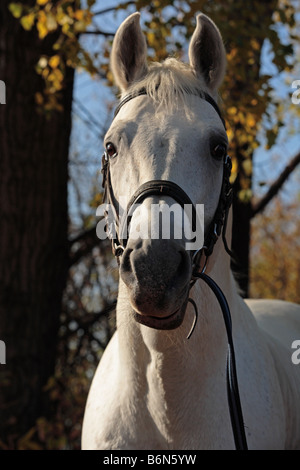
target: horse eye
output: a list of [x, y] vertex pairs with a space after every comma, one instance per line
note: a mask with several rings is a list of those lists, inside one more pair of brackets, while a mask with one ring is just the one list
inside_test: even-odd
[[213, 148], [211, 152], [213, 157], [220, 160], [224, 158], [226, 158], [225, 157], [227, 153], [227, 149], [226, 145], [222, 144], [218, 144]]
[[106, 144], [106, 152], [109, 158], [110, 157], [116, 157], [117, 155], [117, 151], [115, 147], [112, 143], [110, 143], [110, 142]]

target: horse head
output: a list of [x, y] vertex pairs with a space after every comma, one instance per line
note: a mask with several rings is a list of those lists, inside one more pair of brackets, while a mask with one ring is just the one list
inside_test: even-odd
[[[118, 239], [123, 239], [120, 229], [128, 228], [128, 239], [117, 246], [123, 251], [120, 261], [120, 275], [127, 288], [133, 313], [138, 322], [157, 329], [172, 329], [178, 327], [183, 321], [190, 289], [193, 264], [193, 255], [197, 250], [187, 250], [185, 233], [182, 229], [183, 221], [187, 220], [184, 214], [184, 204], [190, 202], [195, 214], [195, 206], [204, 204], [204, 232], [209, 231], [214, 218], [220, 203], [220, 197], [224, 172], [224, 160], [227, 155], [228, 140], [216, 101], [218, 88], [223, 78], [225, 67], [225, 52], [220, 34], [214, 23], [206, 15], [198, 14], [196, 27], [189, 46], [189, 65], [173, 59], [167, 59], [162, 64], [154, 63], [148, 67], [146, 42], [140, 27], [139, 13], [133, 13], [120, 27], [114, 39], [111, 58], [111, 66], [115, 81], [121, 91], [121, 101], [104, 141], [106, 172], [109, 166], [109, 180], [106, 184], [110, 201], [117, 207], [116, 212], [128, 221], [119, 223]], [[173, 209], [175, 204], [176, 208], [170, 212], [168, 236], [164, 236], [161, 226], [153, 216], [152, 207]], [[136, 235], [141, 226], [146, 227], [147, 236], [141, 231]], [[136, 211], [133, 206], [137, 200], [141, 205]]]

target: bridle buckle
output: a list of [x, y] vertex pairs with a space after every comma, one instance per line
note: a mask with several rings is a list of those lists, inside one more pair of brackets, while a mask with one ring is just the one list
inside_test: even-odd
[[[209, 256], [205, 255], [205, 250], [208, 248], [204, 245], [199, 249], [195, 251], [192, 257], [191, 263], [192, 265], [192, 282], [194, 282], [198, 277], [196, 276], [200, 274], [204, 274], [204, 273], [206, 269]], [[204, 265], [201, 268], [200, 263], [203, 253], [205, 257]]]

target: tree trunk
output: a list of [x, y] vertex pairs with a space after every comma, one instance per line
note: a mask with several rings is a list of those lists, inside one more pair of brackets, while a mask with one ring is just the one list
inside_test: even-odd
[[250, 259], [250, 241], [252, 209], [251, 202], [246, 202], [240, 201], [238, 195], [240, 187], [238, 176], [234, 185], [233, 212], [232, 248], [232, 250], [235, 256], [231, 263], [232, 270], [235, 274], [241, 294], [246, 299], [249, 295], [249, 281]]
[[41, 410], [43, 387], [54, 370], [57, 334], [62, 296], [68, 269], [67, 214], [68, 149], [71, 124], [71, 111], [73, 80], [73, 70], [67, 69], [65, 87], [61, 93], [63, 112], [54, 112], [49, 116], [36, 112], [35, 93], [43, 89], [43, 82], [34, 70], [41, 54], [53, 55], [52, 46], [56, 38], [53, 34], [40, 41], [35, 31], [25, 31], [7, 9], [11, 0], [3, 0], [0, 4], [0, 78], [6, 83], [6, 105], [0, 105], [0, 127], [1, 131], [0, 148], [0, 218], [1, 222], [0, 243], [0, 339], [6, 343], [6, 365], [0, 365], [0, 438], [7, 442], [15, 435], [20, 435], [33, 425]]
[[[238, 113], [242, 113], [243, 117], [232, 121], [231, 125], [233, 136], [230, 146], [232, 156], [237, 157], [238, 175], [234, 184], [233, 217], [232, 250], [237, 260], [232, 265], [242, 296], [248, 297], [249, 289], [250, 236], [251, 220], [253, 214], [250, 197], [239, 197], [244, 190], [252, 191], [252, 173], [246, 170], [244, 164], [248, 162], [248, 167], [252, 168], [253, 156], [253, 144], [256, 139], [257, 125], [248, 126], [244, 119], [252, 107], [258, 107], [254, 114], [257, 123], [261, 120], [268, 104], [265, 98], [261, 101], [258, 93], [262, 85], [260, 72], [261, 68], [261, 53], [266, 33], [258, 34], [259, 23], [257, 22], [258, 14], [264, 19], [264, 30], [269, 29], [272, 23], [272, 15], [278, 8], [278, 0], [267, 0], [263, 2], [255, 2], [248, 0], [243, 3], [243, 7], [240, 13], [241, 20], [239, 21], [241, 29], [227, 37], [226, 44], [228, 51], [235, 51], [234, 66], [227, 68], [225, 80], [224, 96], [228, 85], [230, 105], [236, 107]], [[224, 6], [225, 11], [228, 18], [228, 7]], [[253, 15], [249, 14], [252, 10], [258, 11]], [[239, 15], [237, 8], [233, 14]]]

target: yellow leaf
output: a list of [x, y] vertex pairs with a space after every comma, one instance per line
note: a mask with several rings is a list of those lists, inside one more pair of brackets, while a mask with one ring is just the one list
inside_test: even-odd
[[39, 38], [42, 39], [48, 34], [48, 30], [46, 24], [47, 19], [44, 11], [40, 10], [38, 14], [37, 23], [37, 29], [39, 34]]
[[245, 203], [250, 201], [252, 197], [252, 193], [251, 189], [244, 189], [240, 191], [238, 195], [240, 200]]
[[53, 87], [53, 92], [54, 92], [61, 89], [62, 88], [62, 84], [64, 77], [62, 73], [59, 69], [54, 69], [52, 73], [49, 74], [47, 78], [50, 83], [51, 81], [51, 83]]
[[247, 125], [250, 127], [255, 127], [256, 123], [256, 121], [253, 116], [249, 115], [251, 116], [248, 116], [247, 121]]
[[260, 50], [261, 46], [258, 40], [254, 38], [253, 37], [250, 41], [250, 42], [252, 49], [256, 50]]
[[250, 176], [252, 173], [252, 163], [250, 159], [247, 159], [242, 162], [242, 164], [243, 168], [246, 175], [246, 176]]
[[156, 37], [154, 33], [153, 32], [149, 32], [147, 35], [148, 43], [151, 47], [152, 46], [155, 44]]
[[23, 6], [19, 3], [10, 3], [8, 7], [12, 14], [15, 18], [20, 18], [23, 10]]
[[57, 27], [57, 23], [55, 17], [51, 14], [47, 14], [46, 17], [46, 24], [49, 31], [52, 31], [56, 29]]
[[77, 21], [76, 23], [75, 21], [74, 28], [76, 32], [80, 32], [85, 31], [86, 27], [86, 23], [83, 21]]
[[227, 129], [227, 134], [229, 142], [231, 142], [232, 138], [234, 137], [234, 133], [232, 129], [233, 128], [228, 127], [228, 123], [227, 122], [228, 131]]
[[53, 68], [57, 68], [60, 62], [60, 56], [57, 54], [53, 56], [49, 59], [49, 65]]
[[41, 74], [44, 79], [48, 79], [47, 78], [49, 74], [49, 68], [47, 67], [45, 68], [44, 68]]
[[84, 18], [84, 10], [78, 10], [74, 12], [74, 17], [79, 21], [83, 20]]
[[60, 25], [64, 25], [66, 23], [71, 24], [75, 21], [67, 14], [66, 14], [62, 7], [58, 6], [57, 9], [56, 20]]
[[40, 5], [44, 5], [48, 3], [49, 2], [50, 4], [49, 0], [37, 0], [37, 4]]
[[237, 159], [235, 158], [233, 159], [232, 160], [232, 173], [237, 173], [238, 169]]
[[63, 24], [62, 28], [62, 32], [66, 35], [70, 37], [73, 37], [74, 35], [71, 30], [70, 25], [71, 24], [66, 23], [64, 24]]
[[44, 101], [43, 95], [39, 92], [36, 92], [35, 95], [35, 100], [38, 105], [42, 105]]
[[42, 39], [47, 36], [48, 32], [48, 30], [44, 23], [38, 22], [37, 25], [37, 29], [39, 34], [39, 38]]
[[23, 16], [20, 21], [21, 24], [25, 30], [31, 30], [32, 27], [34, 23], [35, 18], [35, 14], [34, 13], [30, 13], [30, 14]]
[[237, 108], [235, 107], [231, 107], [227, 109], [228, 114], [232, 115], [236, 114], [237, 110]]

